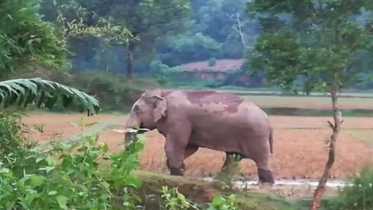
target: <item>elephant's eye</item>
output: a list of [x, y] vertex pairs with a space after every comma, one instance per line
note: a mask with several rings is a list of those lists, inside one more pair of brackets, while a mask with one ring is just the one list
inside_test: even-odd
[[136, 112], [139, 112], [140, 110], [138, 105], [137, 104], [134, 108], [135, 113]]

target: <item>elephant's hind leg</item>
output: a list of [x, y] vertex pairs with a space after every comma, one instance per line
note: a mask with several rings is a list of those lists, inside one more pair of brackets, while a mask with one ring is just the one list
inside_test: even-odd
[[259, 182], [265, 183], [274, 184], [274, 177], [272, 171], [269, 169], [264, 169], [258, 168]]

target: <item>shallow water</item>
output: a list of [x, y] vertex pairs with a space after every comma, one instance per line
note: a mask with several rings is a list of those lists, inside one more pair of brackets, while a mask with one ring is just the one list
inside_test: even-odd
[[[298, 188], [296, 187], [302, 188], [306, 188], [304, 187], [311, 188], [316, 188], [318, 185], [318, 180], [308, 180], [304, 179], [292, 180], [288, 180], [283, 179], [279, 180], [275, 180], [275, 184], [271, 187], [276, 188]], [[233, 184], [237, 187], [244, 189], [256, 188], [260, 187], [257, 184], [257, 180], [253, 180], [251, 181], [234, 181]], [[325, 185], [329, 188], [333, 188], [337, 189], [338, 188], [342, 188], [346, 186], [351, 186], [351, 184], [352, 183], [341, 180], [328, 180], [327, 184]], [[208, 181], [212, 181], [214, 179], [210, 178], [205, 178], [204, 180]]]

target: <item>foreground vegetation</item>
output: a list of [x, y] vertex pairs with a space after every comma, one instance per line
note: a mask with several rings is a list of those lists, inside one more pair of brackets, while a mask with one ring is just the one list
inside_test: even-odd
[[[48, 208], [59, 209], [124, 209], [139, 209], [138, 205], [153, 209], [239, 209], [239, 206], [251, 205], [250, 209], [258, 209], [259, 204], [242, 202], [238, 201], [234, 195], [224, 195], [218, 194], [213, 197], [193, 202], [178, 192], [177, 187], [182, 191], [187, 192], [188, 186], [201, 191], [207, 191], [207, 185], [202, 185], [197, 182], [174, 182], [174, 187], [169, 188], [163, 185], [171, 183], [161, 178], [155, 179], [149, 175], [139, 177], [135, 171], [138, 165], [137, 157], [143, 146], [144, 139], [141, 135], [128, 144], [129, 151], [123, 151], [113, 154], [108, 154], [108, 145], [97, 145], [95, 136], [88, 137], [72, 145], [68, 145], [57, 142], [53, 143], [53, 149], [45, 153], [41, 153], [36, 144], [22, 136], [23, 128], [20, 123], [20, 115], [12, 113], [2, 112], [1, 117], [0, 129], [3, 134], [0, 140], [3, 146], [0, 152], [0, 181], [0, 188], [2, 192], [0, 196], [0, 204], [8, 209], [44, 209]], [[109, 163], [107, 167], [102, 167], [98, 161], [105, 161]], [[199, 194], [193, 198], [201, 198]]]

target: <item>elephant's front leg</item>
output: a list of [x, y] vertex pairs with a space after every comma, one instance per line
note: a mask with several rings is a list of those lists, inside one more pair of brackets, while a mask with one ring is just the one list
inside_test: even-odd
[[167, 165], [170, 170], [170, 174], [173, 175], [182, 176], [181, 167], [182, 169], [184, 159], [185, 157], [187, 145], [188, 144], [189, 134], [188, 132], [173, 132], [175, 133], [168, 134], [166, 138], [165, 149], [167, 161]]
[[[187, 148], [186, 146], [185, 151], [184, 160], [195, 153], [198, 149], [200, 147], [193, 145], [187, 145]], [[183, 163], [181, 167], [182, 170], [185, 170], [185, 164], [183, 160]]]

